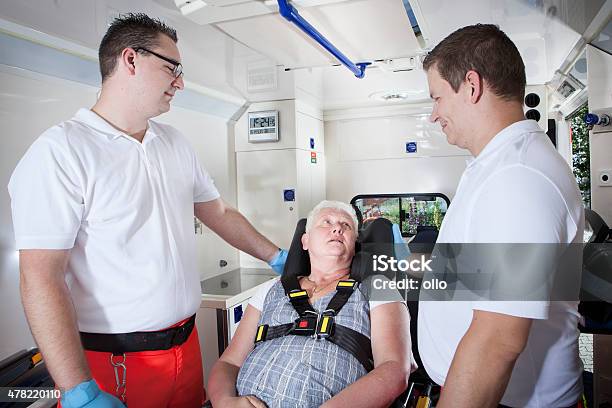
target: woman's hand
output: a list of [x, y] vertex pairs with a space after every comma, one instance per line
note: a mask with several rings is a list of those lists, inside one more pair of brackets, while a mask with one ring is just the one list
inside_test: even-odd
[[214, 408], [267, 408], [267, 405], [256, 397], [252, 395], [247, 396], [233, 397], [229, 397], [222, 400], [217, 403], [215, 403]]
[[268, 408], [266, 404], [253, 395], [247, 395], [246, 397], [252, 405], [256, 408]]

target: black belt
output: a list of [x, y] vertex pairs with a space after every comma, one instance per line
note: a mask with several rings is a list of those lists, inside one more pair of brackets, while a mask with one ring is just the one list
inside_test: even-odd
[[131, 352], [166, 350], [184, 343], [189, 337], [195, 325], [195, 314], [188, 319], [186, 323], [180, 326], [154, 332], [135, 332], [129, 333], [107, 334], [92, 333], [80, 332], [81, 341], [84, 349], [91, 351], [108, 352], [119, 355], [124, 353]]

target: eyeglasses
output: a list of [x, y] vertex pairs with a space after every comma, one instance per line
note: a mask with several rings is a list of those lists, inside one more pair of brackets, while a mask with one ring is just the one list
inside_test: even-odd
[[173, 65], [172, 74], [175, 78], [178, 78], [184, 74], [182, 64], [174, 60], [167, 57], [161, 55], [146, 48], [142, 47], [137, 47], [133, 49], [135, 52], [144, 51], [153, 55]]

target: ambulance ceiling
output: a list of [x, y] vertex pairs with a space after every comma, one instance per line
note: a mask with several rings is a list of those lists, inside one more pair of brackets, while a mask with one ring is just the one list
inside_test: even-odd
[[339, 62], [313, 40], [279, 14], [277, 0], [173, 0], [184, 17], [198, 24], [214, 27], [239, 43], [276, 64], [288, 69], [322, 67], [323, 107], [331, 109], [347, 106], [361, 106], [384, 103], [423, 102], [428, 100], [427, 84], [419, 63], [421, 57], [449, 34], [460, 27], [477, 23], [491, 23], [499, 25], [517, 45], [525, 63], [528, 84], [545, 84], [551, 81], [559, 68], [581, 40], [581, 35], [607, 0], [468, 0], [291, 0], [290, 2], [305, 19], [353, 62], [376, 62], [366, 70], [365, 77], [358, 80], [343, 67], [331, 67]]
[[[295, 0], [291, 3], [305, 19], [342, 52], [354, 62], [381, 60], [412, 56], [421, 50], [402, 0]], [[189, 1], [175, 0], [184, 16], [199, 24], [212, 24], [232, 38], [287, 68], [297, 68], [337, 65], [337, 60], [313, 40], [280, 15], [276, 1], [238, 0], [223, 0]]]
[[[587, 32], [595, 28], [593, 22], [606, 15], [604, 3], [609, 8], [612, 0], [586, 0], [578, 2], [571, 0], [406, 0], [415, 15], [424, 47], [423, 53], [431, 49], [448, 35], [460, 27], [477, 23], [491, 23], [499, 25], [515, 43], [525, 63], [527, 81], [529, 85], [547, 84], [554, 80], [557, 72], [578, 45], [584, 42], [582, 35], [589, 39]], [[367, 70], [364, 80], [355, 80], [337, 69], [327, 68], [323, 77], [325, 94], [323, 104], [326, 109], [340, 109], [352, 106], [364, 106], [377, 104], [377, 95], [390, 96], [384, 103], [403, 103], [393, 95], [407, 95], [403, 102], [419, 103], [427, 101], [429, 94], [424, 73], [418, 69], [400, 72], [385, 72], [375, 67]], [[606, 41], [608, 37], [605, 29], [599, 37]]]
[[[275, 91], [258, 90], [250, 94], [251, 70], [265, 79], [269, 68], [281, 64], [288, 68], [324, 66], [311, 72], [321, 76], [315, 81], [305, 74], [311, 71], [298, 70], [294, 73], [314, 88], [303, 90], [320, 97], [323, 108], [330, 109], [392, 103], [422, 102], [428, 100], [427, 82], [415, 56], [421, 56], [452, 31], [462, 26], [483, 21], [498, 24], [516, 43], [525, 61], [529, 84], [547, 83], [581, 39], [581, 35], [602, 49], [609, 50], [612, 30], [603, 27], [608, 21], [612, 0], [292, 0], [291, 4], [317, 29], [354, 62], [383, 60], [368, 68], [364, 79], [358, 79], [343, 66], [333, 66], [338, 62], [312, 40], [279, 15], [276, 0], [84, 0], [20, 0], [4, 3], [0, 11], [0, 30], [27, 39], [94, 60], [99, 42], [110, 21], [120, 13], [140, 11], [165, 20], [179, 32], [181, 56], [185, 66], [187, 89], [233, 102], [295, 98], [289, 75], [280, 75], [272, 81]], [[600, 19], [603, 26], [594, 28]], [[409, 20], [411, 10], [416, 18]]]
[[431, 48], [452, 32], [461, 27], [477, 23], [495, 23], [516, 43], [525, 63], [528, 84], [543, 84], [551, 80], [558, 69], [581, 38], [589, 24], [605, 2], [605, 0], [473, 0], [467, 1], [445, 0], [409, 0], [418, 21], [427, 48]]
[[[606, 0], [588, 0], [577, 2], [573, 0], [473, 0], [467, 1], [445, 0], [292, 0], [291, 3], [305, 19], [354, 62], [394, 59], [424, 54], [424, 49], [430, 49], [450, 33], [458, 28], [478, 22], [498, 24], [517, 45], [526, 63], [528, 84], [540, 84], [548, 82], [575, 45], [588, 24]], [[198, 24], [212, 24], [232, 38], [287, 68], [330, 66], [339, 62], [310, 38], [279, 14], [277, 0], [175, 0], [183, 15]], [[409, 13], [414, 13], [418, 27], [409, 18]]]

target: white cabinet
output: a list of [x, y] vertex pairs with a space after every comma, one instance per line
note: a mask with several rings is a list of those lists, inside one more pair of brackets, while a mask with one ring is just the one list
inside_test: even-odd
[[[235, 134], [236, 140], [237, 199], [238, 208], [257, 229], [267, 237], [280, 246], [288, 249], [298, 219], [305, 217], [316, 204], [326, 198], [324, 140], [322, 113], [309, 105], [293, 100], [252, 104], [236, 124]], [[266, 143], [248, 143], [248, 112], [277, 110], [279, 114], [279, 141]], [[264, 266], [262, 262], [246, 254], [240, 253], [240, 267], [255, 267]], [[284, 194], [289, 190], [293, 190], [294, 194], [293, 201]]]
[[262, 284], [278, 276], [269, 269], [247, 269], [239, 268], [220, 275], [201, 281], [202, 297], [202, 303], [196, 315], [196, 324], [198, 332], [202, 358], [205, 384], [208, 382], [208, 377], [213, 366], [230, 342], [233, 337], [247, 307], [249, 300], [257, 291]]

